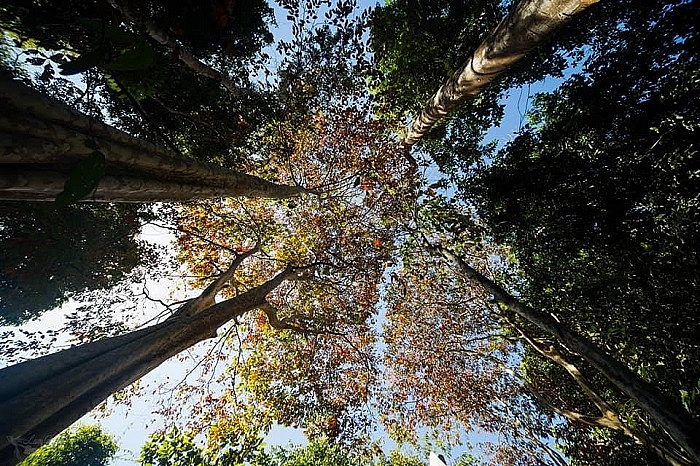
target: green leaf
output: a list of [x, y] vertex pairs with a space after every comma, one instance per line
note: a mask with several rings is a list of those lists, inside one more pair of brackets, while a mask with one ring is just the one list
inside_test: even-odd
[[106, 54], [106, 50], [101, 46], [96, 49], [85, 53], [84, 53], [73, 60], [59, 65], [60, 70], [60, 74], [65, 76], [72, 75], [84, 72], [100, 64], [104, 61]]
[[154, 55], [151, 47], [146, 40], [140, 39], [135, 44], [133, 48], [125, 50], [117, 57], [109, 63], [102, 65], [102, 68], [113, 71], [132, 71], [144, 69], [151, 65], [153, 63]]
[[106, 23], [103, 20], [90, 18], [78, 18], [74, 22], [93, 34], [100, 42], [109, 41], [109, 43], [118, 48], [125, 48], [135, 43], [138, 36], [135, 34], [124, 30], [118, 27]]
[[90, 156], [78, 164], [64, 184], [64, 190], [58, 194], [55, 200], [56, 207], [60, 208], [73, 203], [89, 195], [97, 186], [104, 175], [106, 166], [106, 162], [105, 155], [99, 151], [94, 151]]

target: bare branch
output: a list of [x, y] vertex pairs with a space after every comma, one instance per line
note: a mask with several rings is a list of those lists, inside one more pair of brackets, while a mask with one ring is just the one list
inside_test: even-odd
[[310, 334], [319, 335], [326, 334], [342, 336], [342, 333], [325, 330], [314, 329], [293, 324], [290, 322], [304, 320], [312, 321], [312, 318], [298, 314], [281, 319], [278, 316], [278, 310], [269, 302], [259, 307], [267, 316], [270, 326], [278, 330], [292, 330], [304, 334]]

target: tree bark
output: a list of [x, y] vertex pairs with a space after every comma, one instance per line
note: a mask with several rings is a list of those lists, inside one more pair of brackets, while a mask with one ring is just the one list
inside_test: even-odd
[[[136, 381], [171, 357], [199, 342], [216, 336], [218, 327], [246, 312], [264, 305], [268, 294], [283, 282], [297, 274], [296, 268], [287, 268], [265, 283], [238, 296], [215, 304], [212, 298], [230, 277], [230, 273], [225, 273], [197, 298], [185, 304], [169, 318], [162, 323], [123, 335], [72, 348], [0, 370], [0, 465], [13, 465], [22, 459], [22, 446], [42, 444], [66, 428], [110, 395]], [[242, 255], [229, 270], [234, 269], [248, 255]]]
[[237, 197], [290, 198], [310, 191], [300, 186], [279, 185], [254, 176], [233, 171], [214, 165], [186, 158], [167, 149], [136, 138], [75, 111], [69, 107], [0, 74], [0, 199], [52, 201], [62, 189], [62, 184], [79, 162], [94, 153], [95, 147], [106, 157], [106, 174], [90, 200], [125, 202], [182, 201], [213, 197]]
[[493, 281], [472, 267], [460, 257], [442, 246], [427, 244], [428, 248], [456, 265], [467, 278], [481, 285], [499, 303], [505, 306], [516, 314], [557, 339], [562, 345], [579, 355], [649, 414], [692, 459], [695, 463], [700, 464], [700, 426], [683, 407], [669, 399], [653, 385], [645, 381], [623, 364], [613, 358], [588, 339], [569, 330], [550, 315], [536, 310], [524, 304]]
[[426, 103], [419, 117], [415, 119], [404, 140], [404, 144], [409, 147], [416, 143], [428, 132], [435, 122], [454, 110], [464, 101], [474, 97], [487, 85], [501, 73], [550, 37], [574, 16], [599, 0], [522, 0], [515, 8], [485, 39], [472, 54], [470, 58], [448, 79]]

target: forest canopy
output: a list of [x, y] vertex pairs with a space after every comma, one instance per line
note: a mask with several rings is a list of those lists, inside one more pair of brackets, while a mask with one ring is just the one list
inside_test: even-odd
[[[15, 464], [37, 438], [49, 440], [106, 399], [126, 405], [138, 396], [149, 400], [168, 431], [156, 432], [142, 452], [141, 464], [167, 464], [173, 451], [213, 464], [303, 464], [315, 455], [344, 464], [413, 464], [421, 459], [383, 455], [387, 443], [419, 445], [427, 438], [455, 451], [469, 451], [460, 464], [557, 465], [700, 465], [700, 325], [694, 304], [698, 297], [700, 239], [698, 9], [688, 0], [658, 2], [394, 0], [375, 6], [349, 0], [206, 1], [53, 0], [4, 3], [0, 8], [0, 312], [4, 369], [0, 369], [0, 463]], [[199, 359], [180, 382], [144, 388], [141, 378], [186, 350]], [[311, 443], [307, 449], [266, 452], [260, 442], [275, 424], [300, 428]], [[24, 330], [51, 310], [75, 301], [78, 305], [63, 329]], [[174, 289], [169, 302], [149, 296], [148, 282], [164, 278]], [[168, 233], [167, 254], [143, 239], [146, 228]], [[507, 98], [521, 95], [520, 108], [506, 108]], [[152, 315], [139, 317], [145, 301]]]

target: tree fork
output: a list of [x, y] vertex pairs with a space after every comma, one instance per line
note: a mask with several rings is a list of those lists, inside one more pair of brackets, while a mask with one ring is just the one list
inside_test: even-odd
[[[212, 295], [216, 290], [208, 288], [197, 298], [186, 303], [169, 318], [159, 324], [122, 335], [75, 347], [8, 367], [0, 370], [0, 412], [4, 414], [0, 422], [0, 465], [14, 465], [22, 459], [21, 446], [47, 442], [113, 393], [133, 383], [171, 357], [199, 342], [213, 337], [220, 326], [241, 315], [265, 304], [267, 295], [284, 281], [296, 275], [298, 270], [290, 267], [259, 286], [231, 299], [213, 304]], [[234, 262], [233, 269], [250, 254], [245, 253]], [[218, 292], [224, 284], [225, 279], [215, 281]]]

